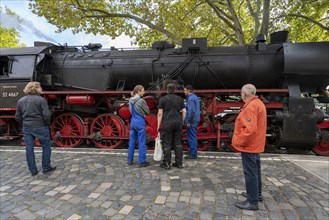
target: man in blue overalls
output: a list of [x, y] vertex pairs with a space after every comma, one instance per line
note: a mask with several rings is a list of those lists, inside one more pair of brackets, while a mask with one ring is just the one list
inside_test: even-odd
[[137, 138], [138, 138], [139, 147], [138, 150], [139, 157], [138, 158], [138, 163], [140, 167], [145, 167], [149, 165], [149, 162], [146, 161], [146, 124], [145, 119], [146, 115], [150, 112], [148, 107], [145, 101], [142, 97], [145, 92], [143, 86], [137, 84], [131, 94], [133, 97], [129, 101], [129, 105], [130, 111], [132, 115], [132, 118], [130, 126], [130, 138], [128, 152], [128, 165], [133, 165], [134, 151]]
[[184, 123], [186, 127], [187, 132], [187, 139], [189, 147], [189, 155], [184, 158], [186, 159], [197, 159], [197, 144], [198, 146], [197, 137], [197, 127], [200, 120], [200, 102], [198, 97], [192, 92], [193, 88], [191, 85], [186, 85], [184, 88], [184, 94], [187, 96], [186, 101], [186, 117]]

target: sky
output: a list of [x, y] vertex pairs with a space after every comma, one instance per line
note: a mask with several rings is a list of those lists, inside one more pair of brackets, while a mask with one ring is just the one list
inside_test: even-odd
[[[57, 27], [53, 25], [48, 23], [46, 19], [38, 16], [32, 13], [28, 6], [29, 0], [0, 0], [0, 5], [2, 9], [0, 16], [0, 23], [3, 28], [15, 28], [21, 34], [20, 41], [28, 46], [33, 46], [35, 41], [44, 41], [53, 43], [57, 45], [60, 44], [62, 45], [66, 43], [69, 45], [76, 46], [86, 45], [90, 43], [101, 43], [103, 46], [103, 48], [109, 48], [113, 46], [117, 48], [124, 48], [131, 47], [131, 40], [129, 36], [122, 35], [113, 40], [108, 36], [97, 35], [80, 33], [74, 35], [71, 30], [67, 30], [61, 33], [55, 33]], [[5, 14], [5, 6], [6, 6], [17, 14], [24, 22], [18, 22], [17, 19], [12, 16]]]

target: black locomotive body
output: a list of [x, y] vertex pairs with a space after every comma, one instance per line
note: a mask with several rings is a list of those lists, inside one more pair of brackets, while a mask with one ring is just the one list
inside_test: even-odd
[[[224, 143], [229, 146], [237, 109], [243, 105], [239, 97], [240, 88], [247, 83], [253, 83], [258, 89], [258, 94], [266, 105], [268, 112], [268, 132], [267, 149], [285, 147], [289, 149], [312, 149], [319, 155], [329, 155], [329, 123], [324, 112], [315, 108], [315, 102], [328, 103], [329, 67], [329, 42], [301, 43], [289, 43], [274, 39], [268, 44], [260, 37], [256, 45], [231, 47], [207, 47], [207, 40], [203, 38], [183, 39], [182, 48], [176, 48], [165, 42], [156, 42], [151, 49], [139, 50], [118, 49], [102, 50], [98, 44], [90, 44], [81, 48], [54, 45], [47, 43], [36, 43], [34, 48], [0, 49], [1, 70], [0, 75], [0, 137], [7, 138], [20, 136], [20, 128], [14, 120], [14, 114], [17, 101], [23, 96], [22, 91], [28, 81], [40, 81], [44, 90], [44, 95], [48, 102], [53, 114], [51, 133], [55, 143], [61, 147], [75, 147], [83, 141], [92, 141], [100, 148], [113, 148], [121, 146], [129, 137], [130, 112], [127, 106], [127, 98], [135, 85], [142, 84], [148, 92], [146, 99], [152, 113], [147, 119], [147, 131], [149, 140], [153, 141], [157, 133], [156, 107], [158, 98], [165, 93], [164, 89], [169, 82], [177, 83], [178, 88], [191, 83], [200, 99], [202, 108], [202, 119], [198, 128], [199, 150], [208, 149], [216, 139], [218, 148]], [[185, 148], [188, 147], [183, 136]]]

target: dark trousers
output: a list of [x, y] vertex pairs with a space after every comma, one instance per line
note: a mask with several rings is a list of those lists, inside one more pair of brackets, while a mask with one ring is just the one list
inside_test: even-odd
[[51, 148], [52, 142], [50, 137], [49, 128], [47, 127], [33, 128], [23, 127], [24, 141], [26, 145], [26, 158], [30, 172], [34, 173], [38, 171], [35, 161], [34, 147], [35, 139], [36, 138], [40, 141], [42, 148], [42, 169], [45, 171], [50, 169], [51, 168], [51, 164], [50, 160], [51, 156]]
[[169, 121], [165, 122], [165, 120], [162, 125], [161, 136], [162, 143], [163, 147], [164, 161], [170, 165], [171, 163], [171, 149], [172, 145], [174, 146], [175, 156], [175, 160], [176, 164], [181, 165], [182, 165], [183, 150], [181, 141], [182, 131], [182, 123], [178, 121]]
[[261, 170], [260, 157], [259, 153], [241, 153], [243, 169], [244, 173], [246, 189], [247, 193], [247, 201], [252, 204], [258, 204], [258, 199], [259, 197], [262, 193], [262, 189]]

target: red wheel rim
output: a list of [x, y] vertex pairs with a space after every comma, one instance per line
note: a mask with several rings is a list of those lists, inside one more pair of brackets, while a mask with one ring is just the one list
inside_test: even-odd
[[[197, 147], [198, 151], [203, 151], [209, 148], [211, 144], [211, 139], [204, 139], [198, 138], [198, 145]], [[208, 127], [204, 127], [201, 125], [200, 124], [197, 128], [197, 136], [208, 135], [206, 134], [213, 133], [213, 129], [211, 125], [206, 126]], [[189, 150], [188, 144], [187, 140], [183, 140], [182, 142], [183, 146], [183, 149], [187, 151]], [[186, 135], [186, 129], [183, 129], [183, 135]]]
[[[320, 140], [317, 144], [313, 149], [313, 151], [317, 154], [321, 156], [329, 156], [329, 140]], [[321, 131], [324, 133], [328, 135], [329, 135], [329, 131]]]
[[[51, 134], [55, 144], [60, 147], [67, 148], [72, 148], [78, 146], [83, 140], [82, 135], [83, 137], [84, 131], [83, 122], [81, 118], [78, 116], [74, 114], [66, 113], [68, 114], [62, 114], [57, 117], [53, 122], [51, 128]], [[62, 137], [64, 136], [77, 136], [75, 137]]]
[[[320, 139], [317, 144], [313, 149], [313, 151], [317, 154], [321, 156], [329, 156], [329, 139], [328, 141], [326, 137], [325, 139]], [[318, 129], [318, 133], [322, 135], [321, 136], [325, 137], [329, 135], [329, 119], [328, 121], [327, 119], [322, 122], [323, 123], [317, 124]]]
[[329, 156], [329, 141], [327, 140], [322, 140], [317, 143], [317, 144], [313, 149], [313, 151], [317, 154], [321, 156]]
[[94, 142], [97, 147], [107, 149], [111, 149], [115, 148], [119, 146], [123, 143], [123, 139], [107, 139], [107, 137], [111, 137], [111, 138], [115, 137], [124, 136], [125, 132], [124, 124], [123, 123], [121, 119], [117, 116], [111, 113], [107, 113], [109, 114], [103, 114], [97, 117], [93, 122], [91, 126], [90, 133], [95, 135]]

